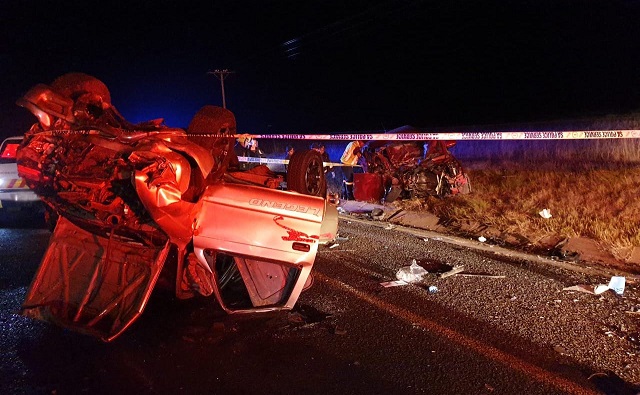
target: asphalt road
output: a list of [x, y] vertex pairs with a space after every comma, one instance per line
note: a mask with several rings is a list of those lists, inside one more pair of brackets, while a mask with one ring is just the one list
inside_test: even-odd
[[[314, 286], [302, 296], [294, 311], [251, 317], [236, 317], [223, 314], [213, 299], [201, 298], [181, 302], [163, 293], [155, 293], [141, 318], [117, 340], [107, 345], [92, 338], [16, 315], [47, 244], [49, 232], [41, 228], [0, 229], [0, 351], [0, 394], [75, 394], [79, 393], [138, 394], [323, 394], [334, 393], [357, 394], [525, 394], [588, 393], [633, 394], [640, 379], [638, 330], [640, 316], [632, 313], [640, 303], [634, 284], [628, 284], [622, 297], [610, 291], [598, 296], [563, 289], [566, 285], [608, 283], [608, 278], [534, 260], [515, 259], [503, 254], [454, 244], [437, 235], [397, 228], [385, 229], [386, 224], [346, 218], [340, 220], [340, 238], [334, 247], [322, 247], [316, 260]], [[420, 283], [386, 288], [379, 283], [395, 279], [395, 273], [414, 259], [426, 264], [464, 265], [465, 271], [505, 277], [499, 278], [454, 275], [443, 279], [430, 273]], [[427, 288], [432, 285], [439, 289], [433, 294]]]

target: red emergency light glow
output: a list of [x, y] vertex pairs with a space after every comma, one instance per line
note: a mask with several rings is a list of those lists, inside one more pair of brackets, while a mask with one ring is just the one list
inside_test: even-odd
[[2, 152], [0, 156], [2, 158], [7, 158], [12, 159], [16, 158], [17, 150], [20, 144], [16, 143], [14, 144], [7, 144]]

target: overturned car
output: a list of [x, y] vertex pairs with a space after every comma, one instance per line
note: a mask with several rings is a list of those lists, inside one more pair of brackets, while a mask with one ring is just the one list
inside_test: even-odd
[[44, 320], [109, 341], [120, 335], [140, 316], [155, 286], [167, 286], [181, 299], [202, 295], [215, 297], [224, 310], [230, 313], [250, 313], [292, 308], [302, 291], [311, 285], [311, 271], [319, 244], [335, 239], [337, 231], [337, 209], [324, 197], [322, 160], [315, 151], [300, 152], [293, 163], [306, 164], [287, 175], [290, 192], [276, 189], [282, 180], [263, 166], [240, 172], [234, 149], [236, 128], [235, 117], [229, 110], [206, 105], [194, 117], [186, 130], [166, 127], [161, 119], [138, 124], [128, 123], [111, 103], [109, 90], [100, 80], [82, 73], [71, 73], [58, 77], [51, 85], [37, 84], [17, 102], [39, 119], [26, 134], [17, 154], [19, 174], [44, 202], [51, 217], [56, 220], [50, 243], [21, 308], [22, 315]]
[[362, 151], [365, 160], [368, 173], [378, 175], [383, 193], [386, 202], [392, 202], [399, 198], [425, 198], [429, 196], [443, 197], [460, 194], [466, 194], [471, 192], [470, 180], [462, 165], [448, 149], [457, 144], [453, 141], [435, 140], [429, 141], [423, 144], [415, 141], [380, 141], [373, 141], [366, 145]]

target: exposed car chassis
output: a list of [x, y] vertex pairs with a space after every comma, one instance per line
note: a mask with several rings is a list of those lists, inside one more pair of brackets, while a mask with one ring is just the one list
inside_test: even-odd
[[[205, 106], [194, 117], [187, 130], [165, 127], [161, 119], [135, 125], [126, 121], [111, 104], [109, 91], [99, 79], [80, 73], [71, 73], [58, 78], [50, 86], [39, 84], [26, 93], [17, 103], [32, 112], [39, 120], [26, 134], [18, 153], [18, 172], [58, 219], [47, 250], [22, 306], [22, 315], [45, 320], [110, 341], [127, 329], [142, 312], [155, 286], [167, 283], [178, 298], [213, 294], [226, 312], [260, 312], [292, 308], [302, 291], [311, 284], [311, 271], [319, 244], [334, 239], [337, 232], [337, 209], [323, 197], [324, 173], [312, 166], [297, 170], [287, 181], [294, 192], [274, 189], [281, 181], [264, 166], [241, 173], [234, 151], [235, 118], [232, 113], [219, 107]], [[317, 152], [307, 151], [299, 154], [298, 163], [315, 163]]]
[[423, 198], [430, 196], [444, 197], [452, 195], [471, 193], [471, 188], [469, 178], [461, 164], [451, 153], [448, 149], [456, 144], [452, 141], [433, 140], [425, 144], [424, 152], [417, 142], [375, 141], [365, 147], [364, 154], [367, 165], [368, 172], [380, 174], [385, 192], [385, 202], [394, 202], [398, 197]]

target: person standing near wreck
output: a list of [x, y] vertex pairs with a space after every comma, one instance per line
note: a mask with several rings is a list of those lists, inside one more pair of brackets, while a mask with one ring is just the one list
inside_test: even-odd
[[345, 149], [341, 158], [341, 163], [343, 163], [343, 198], [350, 200], [354, 200], [353, 193], [353, 186], [354, 182], [353, 179], [354, 167], [358, 165], [359, 160], [362, 155], [361, 150], [365, 143], [361, 140], [357, 140], [348, 144]]
[[[283, 159], [287, 160], [291, 160], [295, 152], [295, 150], [293, 146], [291, 145], [287, 145], [285, 149], [285, 155]], [[288, 171], [288, 164], [284, 164], [285, 172]]]
[[316, 151], [320, 154], [324, 164], [329, 164], [329, 165], [324, 166], [324, 173], [328, 175], [330, 172], [331, 174], [331, 178], [335, 178], [335, 174], [333, 170], [333, 166], [331, 164], [330, 166], [331, 161], [327, 152], [326, 151], [325, 145], [321, 142], [316, 142], [311, 145], [311, 149], [315, 150]]

